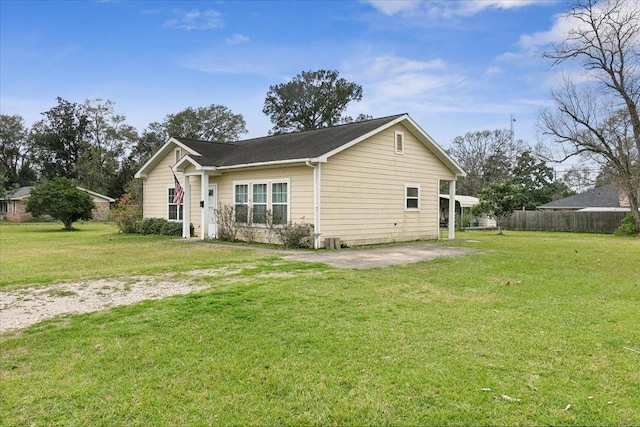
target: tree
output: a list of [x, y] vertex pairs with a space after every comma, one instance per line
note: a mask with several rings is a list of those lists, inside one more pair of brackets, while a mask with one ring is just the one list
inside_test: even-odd
[[494, 182], [483, 188], [479, 195], [480, 202], [472, 208], [473, 215], [479, 215], [485, 213], [496, 220], [498, 232], [498, 234], [502, 234], [502, 224], [505, 219], [513, 214], [515, 210], [521, 203], [522, 191], [521, 187], [511, 182]]
[[109, 100], [96, 99], [85, 101], [81, 107], [87, 121], [85, 140], [88, 148], [79, 156], [76, 166], [78, 183], [84, 187], [102, 193], [117, 197], [123, 193], [124, 187], [128, 179], [122, 177], [125, 154], [129, 152], [138, 139], [137, 131], [131, 126], [127, 124], [125, 116], [115, 113], [115, 103]]
[[564, 159], [578, 155], [586, 155], [610, 167], [615, 181], [627, 195], [636, 225], [640, 227], [639, 195], [640, 191], [640, 118], [638, 111], [640, 92], [640, 10], [635, 2], [620, 0], [579, 0], [566, 15], [566, 20], [573, 26], [562, 42], [552, 46], [544, 55], [556, 64], [579, 62], [589, 79], [578, 84], [566, 77], [551, 94], [555, 108], [543, 109], [540, 114], [540, 126], [543, 132], [562, 148]]
[[18, 187], [30, 185], [36, 178], [35, 172], [31, 167], [29, 134], [28, 130], [24, 125], [24, 121], [22, 117], [18, 115], [8, 115], [0, 114], [0, 175], [5, 175], [5, 182], [2, 188], [6, 189], [14, 186]]
[[56, 177], [65, 177], [73, 179], [78, 176], [76, 166], [80, 158], [90, 146], [86, 139], [88, 128], [88, 118], [79, 104], [70, 102], [58, 97], [57, 99], [58, 105], [43, 113], [44, 119], [34, 124], [32, 132], [34, 148], [34, 155], [42, 178], [49, 179]]
[[246, 124], [242, 115], [238, 114], [233, 114], [227, 107], [220, 105], [213, 104], [208, 107], [188, 108], [176, 114], [167, 115], [163, 123], [164, 131], [169, 136], [208, 141], [225, 142], [238, 140], [240, 135], [247, 133]]
[[590, 188], [594, 185], [598, 186], [597, 178], [594, 178], [592, 167], [582, 164], [580, 165], [573, 165], [564, 173], [560, 180], [562, 182], [569, 188], [578, 193]]
[[467, 176], [458, 180], [456, 190], [460, 194], [476, 197], [486, 185], [492, 182], [501, 181], [507, 178], [517, 156], [526, 149], [526, 144], [521, 140], [514, 141], [510, 130], [497, 130], [468, 132], [463, 136], [459, 136], [454, 139], [448, 153], [453, 156], [467, 173]]
[[95, 207], [94, 203], [91, 197], [88, 193], [77, 188], [72, 180], [62, 177], [58, 177], [50, 180], [46, 180], [39, 184], [34, 186], [27, 201], [26, 207], [26, 211], [31, 213], [35, 216], [48, 215], [57, 220], [62, 221], [66, 230], [73, 230], [72, 223], [81, 220], [88, 220], [92, 218], [92, 211]]
[[349, 117], [342, 117], [350, 101], [360, 101], [362, 97], [362, 86], [339, 77], [338, 71], [332, 70], [318, 70], [316, 71], [304, 71], [297, 75], [289, 82], [270, 86], [265, 101], [263, 111], [270, 119], [274, 126], [270, 132], [275, 134], [316, 129], [333, 126], [344, 120], [348, 121]]
[[547, 165], [545, 161], [537, 158], [529, 151], [525, 151], [518, 156], [515, 167], [512, 172], [512, 182], [522, 188], [521, 203], [519, 207], [526, 209], [534, 210], [540, 205], [551, 202], [559, 186], [554, 181], [554, 172], [552, 168]]

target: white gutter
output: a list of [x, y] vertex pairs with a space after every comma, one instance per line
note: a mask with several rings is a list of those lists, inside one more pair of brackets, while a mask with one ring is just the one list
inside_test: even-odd
[[321, 163], [312, 164], [310, 161], [306, 161], [305, 165], [314, 169], [314, 186], [313, 184], [314, 192], [314, 249], [319, 249], [320, 247], [321, 224], [320, 215], [320, 201], [321, 179]]

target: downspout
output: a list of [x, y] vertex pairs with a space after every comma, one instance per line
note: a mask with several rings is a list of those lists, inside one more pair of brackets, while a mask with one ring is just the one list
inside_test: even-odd
[[313, 186], [314, 190], [314, 206], [313, 210], [314, 214], [314, 249], [320, 249], [321, 220], [320, 222], [320, 190], [321, 166], [319, 162], [314, 164], [309, 161], [307, 161], [305, 165], [314, 169], [314, 182]]

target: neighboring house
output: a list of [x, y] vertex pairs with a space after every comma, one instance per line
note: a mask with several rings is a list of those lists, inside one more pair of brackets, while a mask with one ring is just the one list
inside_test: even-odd
[[630, 211], [629, 202], [625, 195], [615, 185], [604, 185], [606, 186], [597, 187], [569, 197], [553, 201], [537, 207], [542, 210], [573, 211]]
[[[479, 203], [479, 199], [473, 196], [455, 195], [455, 212], [458, 218], [468, 219], [470, 221], [462, 223], [462, 228], [472, 227], [483, 228], [493, 228], [497, 227], [496, 221], [485, 214], [478, 216], [474, 216], [471, 212], [471, 208], [475, 205]], [[440, 194], [440, 220], [441, 226], [448, 226], [449, 210], [449, 195], [444, 194]]]
[[[406, 114], [393, 116], [303, 132], [284, 134], [226, 143], [200, 141], [171, 137], [135, 175], [144, 182], [144, 217], [155, 217], [178, 221], [187, 218], [183, 225], [183, 236], [188, 238], [190, 222], [200, 238], [217, 237], [216, 209], [220, 206], [234, 206], [235, 221], [242, 223], [250, 222], [265, 230], [265, 212], [270, 211], [284, 222], [303, 222], [314, 225], [314, 248], [324, 247], [326, 238], [337, 238], [351, 245], [439, 238], [439, 203], [438, 190], [441, 181], [449, 181], [454, 195], [456, 177], [466, 175], [460, 166]], [[174, 171], [185, 193], [183, 206], [174, 204]], [[449, 230], [449, 237], [453, 238], [453, 225]], [[264, 233], [260, 233], [260, 239], [265, 240]]]
[[[21, 187], [11, 194], [7, 195], [4, 199], [0, 201], [0, 219], [15, 222], [22, 222], [32, 220], [31, 214], [26, 212], [26, 200], [29, 196], [33, 187]], [[111, 203], [115, 202], [115, 199], [100, 194], [77, 186], [77, 188], [91, 195], [96, 207], [92, 212], [94, 220], [106, 220], [107, 218]]]

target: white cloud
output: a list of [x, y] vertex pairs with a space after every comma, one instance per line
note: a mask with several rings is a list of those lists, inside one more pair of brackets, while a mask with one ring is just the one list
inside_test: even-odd
[[458, 14], [465, 15], [470, 15], [475, 14], [487, 9], [498, 9], [505, 10], [519, 8], [541, 3], [537, 0], [472, 0], [470, 1], [462, 1], [456, 2]]
[[440, 104], [434, 108], [446, 109], [453, 108], [448, 102], [439, 102], [444, 98], [448, 98], [450, 92], [464, 84], [466, 79], [464, 75], [448, 69], [447, 64], [441, 59], [435, 59], [426, 61], [396, 56], [392, 54], [384, 54], [371, 56], [351, 57], [345, 67], [345, 74], [349, 80], [354, 81], [362, 85], [365, 91], [363, 103], [358, 103], [355, 107], [369, 114], [379, 115], [392, 114], [409, 110], [414, 111], [427, 108], [429, 101], [437, 99]]
[[481, 12], [487, 9], [499, 9], [503, 10], [519, 8], [534, 5], [540, 4], [540, 0], [461, 0], [457, 1], [445, 0], [362, 0], [382, 13], [390, 16], [398, 14], [409, 15], [415, 15], [446, 18], [451, 18], [455, 16], [470, 16]]
[[194, 8], [194, 10], [187, 12], [176, 10], [172, 13], [178, 17], [169, 20], [164, 23], [164, 27], [188, 30], [207, 30], [220, 28], [224, 26], [221, 13], [213, 9], [201, 11]]
[[235, 33], [230, 37], [225, 40], [227, 44], [231, 45], [235, 45], [243, 43], [246, 43], [250, 41], [250, 37], [241, 34]]
[[376, 9], [386, 15], [394, 15], [398, 13], [406, 12], [414, 10], [423, 0], [364, 0], [365, 3], [369, 3]]
[[434, 69], [442, 70], [446, 68], [445, 62], [441, 59], [437, 59], [429, 61], [421, 61], [403, 58], [390, 55], [385, 55], [374, 58], [369, 68], [369, 72], [373, 74], [396, 75], [411, 72], [416, 72]]
[[503, 71], [501, 67], [495, 66], [491, 66], [487, 68], [484, 73], [485, 76], [493, 76], [498, 75], [503, 73]]

